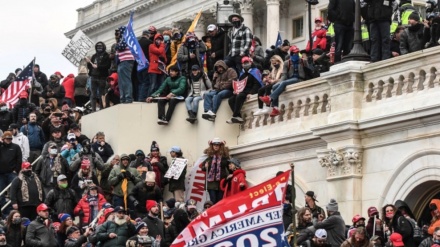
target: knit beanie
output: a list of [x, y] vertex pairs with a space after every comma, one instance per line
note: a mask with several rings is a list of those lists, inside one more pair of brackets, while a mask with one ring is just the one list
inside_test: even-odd
[[147, 224], [145, 222], [141, 221], [137, 223], [135, 227], [136, 231], [136, 233], [140, 233], [139, 232], [143, 227], [147, 227], [148, 228]]
[[159, 146], [156, 141], [153, 141], [151, 145], [150, 152], [155, 151], [159, 151], [159, 149], [160, 151]]
[[165, 202], [169, 208], [175, 208], [175, 204], [176, 202], [175, 198], [171, 198], [169, 199]]
[[157, 206], [157, 202], [153, 200], [147, 200], [146, 203], [146, 208], [148, 212], [155, 206]]
[[420, 21], [420, 17], [417, 11], [413, 11], [409, 16], [408, 19], [419, 21]]
[[329, 202], [326, 207], [327, 211], [338, 211], [338, 204], [336, 200], [332, 198], [331, 200], [330, 198], [330, 202]]
[[146, 171], [145, 182], [150, 182], [155, 183], [156, 181], [156, 173], [152, 171], [148, 171], [147, 173]]
[[71, 217], [70, 215], [65, 213], [62, 213], [58, 215], [58, 217], [61, 223], [62, 223], [68, 219], [68, 218], [72, 218]]

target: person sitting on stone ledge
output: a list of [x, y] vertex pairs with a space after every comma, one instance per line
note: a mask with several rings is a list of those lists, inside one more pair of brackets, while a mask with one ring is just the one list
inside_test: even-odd
[[[169, 77], [161, 84], [160, 88], [149, 97], [145, 100], [150, 104], [154, 98], [157, 98], [158, 112], [158, 118], [157, 123], [160, 125], [168, 125], [169, 120], [170, 121], [175, 108], [178, 102], [183, 100], [186, 91], [187, 85], [185, 77], [180, 75], [180, 71], [177, 65], [172, 65], [169, 70], [170, 77]], [[167, 111], [165, 115], [165, 106], [169, 101], [169, 106]]]
[[271, 96], [263, 96], [258, 98], [268, 105], [272, 104], [273, 108], [270, 114], [271, 117], [279, 116], [280, 112], [278, 108], [280, 94], [285, 90], [287, 86], [298, 82], [305, 79], [305, 75], [303, 63], [300, 59], [299, 55], [299, 51], [298, 46], [292, 45], [290, 49], [290, 59], [284, 62], [283, 69], [283, 73], [282, 73], [280, 81], [273, 86], [273, 90]]

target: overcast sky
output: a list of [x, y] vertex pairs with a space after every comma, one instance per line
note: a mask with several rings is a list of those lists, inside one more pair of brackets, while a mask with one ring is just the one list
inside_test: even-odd
[[86, 6], [94, 2], [91, 0], [73, 0], [69, 1], [51, 0], [38, 1], [32, 0], [16, 0], [5, 2], [0, 15], [1, 30], [3, 34], [0, 44], [4, 47], [0, 49], [0, 80], [5, 79], [10, 72], [14, 72], [16, 68], [26, 66], [36, 56], [36, 63], [40, 65], [41, 71], [45, 73], [48, 77], [56, 71], [60, 71], [64, 75], [71, 73], [77, 75], [77, 68], [60, 54], [69, 41], [64, 35], [64, 33], [73, 29], [76, 27], [77, 17], [76, 9]]

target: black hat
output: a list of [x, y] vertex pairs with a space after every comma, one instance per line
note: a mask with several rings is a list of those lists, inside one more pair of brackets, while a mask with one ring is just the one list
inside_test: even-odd
[[282, 44], [281, 46], [289, 46], [290, 48], [290, 42], [286, 39], [285, 39]]
[[114, 212], [126, 212], [124, 208], [125, 207], [119, 206], [118, 206], [114, 208]]
[[420, 16], [417, 11], [413, 11], [409, 16], [408, 19], [419, 21], [420, 21]]
[[244, 20], [244, 18], [240, 15], [236, 13], [231, 14], [228, 18], [229, 22], [232, 23], [232, 18], [234, 17], [238, 17], [242, 23]]
[[156, 141], [152, 141], [151, 148], [150, 147], [150, 152], [155, 151], [160, 151], [159, 146]]
[[228, 162], [233, 163], [237, 168], [241, 168], [241, 164], [239, 160], [235, 158], [232, 158], [228, 160]]
[[176, 65], [172, 65], [169, 69], [169, 71], [173, 71], [180, 72], [180, 70], [178, 66]]
[[72, 123], [70, 126], [70, 129], [79, 129], [79, 127], [76, 123]]
[[313, 191], [308, 191], [307, 190], [306, 195], [311, 197], [314, 201], [319, 202], [316, 200], [316, 196]]
[[13, 123], [9, 125], [9, 129], [18, 129], [19, 127], [19, 125], [15, 123]]
[[57, 127], [55, 128], [51, 128], [51, 134], [54, 133], [58, 132], [62, 132], [61, 128]]
[[72, 226], [68, 228], [66, 234], [68, 236], [76, 231], [79, 231], [79, 228], [75, 226]]
[[312, 53], [320, 56], [321, 55], [323, 54], [323, 50], [322, 50], [318, 48], [317, 48], [313, 50]]
[[200, 69], [199, 65], [195, 64], [193, 66], [192, 64], [191, 70], [200, 70]]
[[18, 71], [22, 71], [22, 69], [21, 68], [17, 68], [15, 71], [16, 74]]

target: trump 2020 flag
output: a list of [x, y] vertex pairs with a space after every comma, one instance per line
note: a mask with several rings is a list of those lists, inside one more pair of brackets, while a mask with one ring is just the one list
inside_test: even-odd
[[33, 77], [33, 69], [35, 61], [35, 60], [36, 59], [32, 60], [30, 64], [23, 69], [17, 77], [15, 81], [11, 83], [8, 87], [1, 95], [1, 100], [7, 104], [9, 108], [12, 108], [14, 105], [19, 99], [19, 94], [23, 91], [27, 90], [29, 87], [30, 78]]
[[131, 52], [138, 64], [137, 68], [138, 72], [148, 68], [149, 64], [149, 62], [146, 58], [134, 33], [133, 28], [133, 16], [134, 12], [131, 12], [130, 18], [125, 31], [123, 34], [124, 39], [125, 38], [127, 45], [130, 49]]
[[286, 171], [281, 175], [239, 193], [230, 197], [225, 198], [206, 211], [202, 213], [185, 228], [172, 243], [171, 247], [201, 246], [205, 247], [226, 246], [239, 246], [254, 247], [265, 246], [270, 247], [287, 246], [282, 219], [283, 203], [290, 174], [290, 171]]
[[283, 42], [279, 31], [278, 34], [276, 42], [275, 47], [280, 47], [281, 46]]

